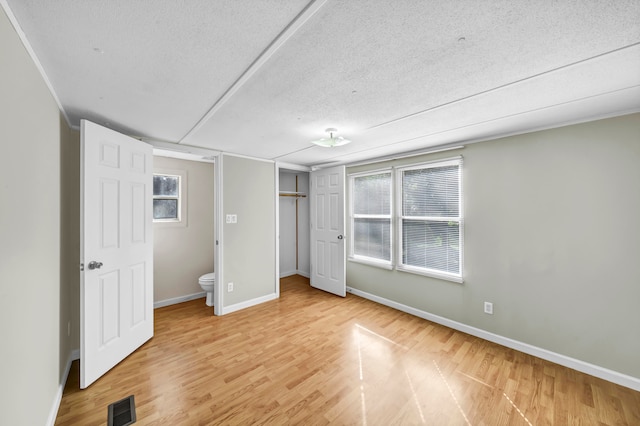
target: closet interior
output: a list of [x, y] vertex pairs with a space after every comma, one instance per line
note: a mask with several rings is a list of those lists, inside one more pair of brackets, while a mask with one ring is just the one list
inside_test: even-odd
[[309, 172], [304, 172], [280, 169], [279, 176], [279, 224], [280, 232], [279, 246], [280, 278], [296, 274], [308, 277], [310, 276], [310, 247]]

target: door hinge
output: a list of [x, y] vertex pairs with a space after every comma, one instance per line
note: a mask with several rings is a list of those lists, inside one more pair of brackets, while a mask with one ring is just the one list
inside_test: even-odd
[[80, 271], [84, 271], [84, 264], [82, 263], [80, 263], [79, 268], [80, 266]]

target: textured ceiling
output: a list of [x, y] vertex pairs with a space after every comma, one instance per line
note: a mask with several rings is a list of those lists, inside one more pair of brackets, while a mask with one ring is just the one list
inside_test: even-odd
[[[640, 110], [640, 2], [636, 0], [528, 1], [319, 0], [312, 2], [296, 0], [159, 1], [103, 0], [1, 0], [23, 32], [72, 126], [85, 118], [134, 136], [305, 165], [355, 161], [442, 145], [474, 141]], [[313, 146], [308, 141], [322, 137], [326, 127], [338, 127], [339, 134], [353, 140], [352, 144], [330, 149]]]

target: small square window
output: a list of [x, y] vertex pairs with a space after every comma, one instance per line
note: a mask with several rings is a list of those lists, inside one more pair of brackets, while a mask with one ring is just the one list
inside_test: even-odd
[[153, 179], [153, 215], [154, 221], [171, 222], [180, 222], [180, 194], [181, 192], [180, 187], [181, 181], [180, 176], [159, 174], [154, 174]]
[[154, 219], [178, 219], [178, 199], [153, 199], [153, 215]]
[[154, 196], [179, 197], [179, 188], [180, 178], [179, 176], [161, 175], [154, 175], [153, 180], [154, 187], [153, 188], [154, 192]]

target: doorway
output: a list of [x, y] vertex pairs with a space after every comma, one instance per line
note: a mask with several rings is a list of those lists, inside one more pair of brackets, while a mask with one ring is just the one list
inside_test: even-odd
[[[154, 237], [154, 308], [165, 306], [203, 297], [203, 291], [198, 282], [200, 276], [214, 271], [215, 234], [214, 230], [215, 218], [214, 193], [215, 189], [213, 160], [200, 161], [189, 159], [171, 157], [156, 151], [154, 155], [153, 170], [155, 178], [169, 177], [175, 180], [173, 195], [175, 198], [168, 215], [158, 214], [164, 211], [156, 212], [153, 225]], [[155, 195], [156, 201], [164, 201], [160, 195]]]
[[280, 278], [295, 275], [299, 275], [310, 278], [310, 247], [309, 172], [279, 168], [279, 175], [279, 274]]

